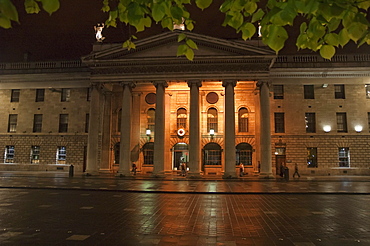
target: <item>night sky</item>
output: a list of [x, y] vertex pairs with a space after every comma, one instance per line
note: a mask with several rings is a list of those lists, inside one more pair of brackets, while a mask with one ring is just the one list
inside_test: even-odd
[[[50, 16], [45, 11], [32, 15], [24, 13], [23, 1], [12, 1], [18, 3], [20, 23], [13, 23], [13, 28], [9, 29], [0, 28], [0, 62], [23, 62], [26, 53], [29, 61], [70, 60], [75, 60], [90, 53], [95, 39], [94, 25], [104, 22], [107, 18], [109, 14], [101, 12], [102, 0], [61, 0], [61, 8]], [[192, 17], [196, 22], [193, 32], [220, 38], [231, 39], [240, 38], [240, 35], [235, 33], [235, 30], [221, 26], [224, 16], [218, 10], [220, 1], [216, 0], [208, 9], [201, 11], [195, 7], [191, 7]], [[125, 41], [129, 36], [130, 32], [140, 38], [146, 37], [166, 31], [159, 26], [155, 27], [143, 32], [135, 34], [135, 28], [130, 28], [120, 22], [117, 28], [111, 27], [104, 29], [103, 34], [106, 38], [104, 43], [116, 43]], [[297, 50], [293, 41], [288, 40], [285, 48], [280, 53], [295, 53]], [[364, 52], [363, 48], [354, 52]], [[349, 48], [355, 46], [353, 43]], [[365, 49], [369, 50], [367, 46]]]

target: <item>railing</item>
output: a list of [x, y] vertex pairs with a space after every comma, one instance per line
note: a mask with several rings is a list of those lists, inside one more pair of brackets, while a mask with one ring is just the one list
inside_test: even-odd
[[339, 62], [370, 62], [370, 54], [343, 54], [345, 55], [339, 54], [341, 55], [335, 55], [331, 60], [325, 59], [318, 55], [282, 55], [277, 57], [276, 59], [276, 63], [307, 63], [324, 62], [328, 63]]
[[72, 61], [60, 61], [40, 62], [31, 62], [11, 63], [0, 63], [0, 70], [18, 70], [37, 69], [50, 69], [61, 68], [59, 69], [68, 68], [76, 68], [85, 67], [80, 60], [76, 60]]

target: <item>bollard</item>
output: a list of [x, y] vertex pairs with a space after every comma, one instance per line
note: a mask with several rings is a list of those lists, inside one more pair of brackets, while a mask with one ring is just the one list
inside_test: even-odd
[[73, 177], [74, 173], [74, 166], [72, 165], [70, 165], [69, 170], [69, 177]]

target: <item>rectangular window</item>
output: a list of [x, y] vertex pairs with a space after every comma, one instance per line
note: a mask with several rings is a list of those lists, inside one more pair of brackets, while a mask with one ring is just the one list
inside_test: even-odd
[[68, 130], [68, 114], [60, 114], [59, 125], [59, 132], [62, 133], [67, 132]]
[[274, 113], [275, 125], [275, 133], [283, 133], [285, 132], [284, 119], [284, 113]]
[[370, 84], [366, 84], [365, 87], [366, 98], [369, 99], [370, 99]]
[[11, 114], [9, 115], [8, 126], [8, 132], [16, 132], [17, 124], [17, 114]]
[[350, 159], [349, 148], [347, 147], [340, 147], [342, 148], [338, 148], [339, 163], [339, 167], [350, 167]]
[[89, 127], [89, 114], [86, 114], [85, 119], [85, 133], [88, 133]]
[[39, 162], [40, 150], [40, 146], [32, 146], [31, 149], [31, 163], [34, 164], [38, 164]]
[[337, 132], [347, 132], [347, 122], [346, 113], [336, 113], [337, 123]]
[[34, 117], [33, 132], [41, 132], [42, 130], [42, 121], [43, 115], [41, 114], [35, 114]]
[[64, 146], [59, 146], [57, 149], [57, 153], [56, 164], [66, 164], [66, 147]]
[[143, 165], [153, 165], [154, 163], [154, 150], [151, 148], [144, 148], [143, 151], [144, 157], [144, 161]]
[[246, 117], [244, 118], [239, 118], [239, 132], [248, 132], [248, 118]]
[[36, 97], [35, 101], [38, 102], [44, 102], [44, 99], [45, 89], [36, 89]]
[[304, 85], [304, 99], [314, 99], [314, 85]]
[[20, 89], [12, 89], [11, 92], [11, 102], [19, 102], [20, 94]]
[[315, 113], [305, 113], [305, 121], [306, 133], [315, 133], [316, 131], [316, 124]]
[[335, 99], [345, 99], [345, 86], [342, 84], [338, 84], [340, 85], [334, 85], [335, 91]]
[[316, 168], [318, 167], [317, 158], [317, 148], [315, 147], [308, 147], [307, 150], [307, 167], [310, 168]]
[[274, 99], [284, 99], [284, 89], [283, 85], [274, 85], [273, 87], [274, 95]]
[[6, 146], [5, 150], [5, 154], [4, 159], [5, 163], [14, 163], [14, 152], [15, 154], [14, 148], [15, 150], [14, 146], [9, 146], [11, 145], [7, 146]]
[[61, 102], [69, 102], [70, 100], [70, 93], [71, 93], [70, 89], [62, 89], [61, 96]]

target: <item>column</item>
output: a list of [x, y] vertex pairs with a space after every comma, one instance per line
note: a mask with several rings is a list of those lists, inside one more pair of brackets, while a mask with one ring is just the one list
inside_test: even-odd
[[270, 114], [270, 105], [269, 86], [268, 82], [263, 81], [259, 81], [256, 85], [260, 87], [260, 111], [261, 109], [260, 117], [261, 115], [260, 122], [260, 128], [261, 158], [261, 164], [260, 177], [268, 178], [273, 177], [272, 173], [271, 154], [271, 137]]
[[112, 92], [110, 91], [105, 91], [104, 94], [104, 106], [102, 134], [102, 150], [101, 157], [100, 170], [103, 171], [110, 171], [110, 165], [111, 145], [110, 147], [111, 139], [111, 104]]
[[154, 159], [153, 176], [157, 177], [164, 176], [164, 156], [165, 148], [164, 150], [165, 142], [165, 103], [165, 88], [168, 86], [166, 81], [157, 81], [153, 83], [156, 88], [156, 98], [155, 121], [154, 144]]
[[235, 136], [235, 111], [234, 92], [234, 88], [237, 82], [234, 80], [225, 80], [222, 84], [225, 89], [224, 127], [224, 148], [225, 152], [224, 157], [225, 170], [224, 174], [224, 178], [236, 178], [236, 159]]
[[100, 97], [99, 84], [91, 84], [91, 96], [90, 103], [89, 120], [88, 137], [87, 152], [86, 175], [94, 175], [98, 174], [98, 163], [97, 158], [98, 160], [97, 152], [98, 154], [99, 134], [99, 118], [100, 110], [99, 101]]
[[200, 177], [200, 113], [199, 106], [200, 108], [199, 99], [199, 89], [202, 85], [201, 80], [195, 80], [193, 81], [188, 81], [188, 85], [190, 88], [190, 125], [189, 130], [190, 128], [189, 137], [189, 161], [188, 165], [189, 167], [189, 174], [188, 172], [189, 177]]
[[123, 88], [122, 99], [122, 107], [121, 124], [120, 147], [120, 159], [118, 175], [122, 176], [130, 176], [131, 162], [131, 120], [132, 98], [132, 89], [135, 85], [131, 82], [124, 82], [120, 84]]

